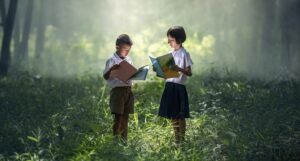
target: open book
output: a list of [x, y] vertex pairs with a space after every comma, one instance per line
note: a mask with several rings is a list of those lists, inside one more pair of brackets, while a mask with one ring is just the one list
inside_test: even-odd
[[179, 77], [179, 72], [172, 69], [172, 68], [175, 64], [175, 62], [172, 53], [168, 53], [170, 54], [163, 55], [156, 58], [153, 58], [155, 57], [149, 55], [149, 57], [152, 63], [154, 70], [156, 73], [158, 77], [165, 78], [165, 79], [170, 78]]
[[129, 80], [145, 80], [149, 69], [149, 66], [143, 66], [138, 69], [137, 69], [132, 65], [125, 60], [123, 60], [120, 64], [119, 62], [119, 67], [116, 69], [111, 71], [110, 76], [113, 77], [117, 78], [122, 81], [126, 83]]

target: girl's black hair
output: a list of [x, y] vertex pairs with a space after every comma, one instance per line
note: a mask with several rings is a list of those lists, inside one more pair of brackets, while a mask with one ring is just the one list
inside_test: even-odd
[[167, 36], [171, 36], [171, 37], [175, 38], [177, 44], [181, 44], [181, 43], [185, 42], [186, 38], [186, 36], [184, 28], [181, 26], [174, 26], [170, 28], [169, 29], [167, 32]]
[[132, 46], [133, 44], [133, 43], [130, 37], [126, 34], [122, 34], [120, 35], [119, 35], [116, 41], [116, 46], [119, 46], [124, 44]]

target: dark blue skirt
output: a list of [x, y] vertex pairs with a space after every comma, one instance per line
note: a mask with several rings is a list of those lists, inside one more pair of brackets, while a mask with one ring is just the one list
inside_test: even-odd
[[159, 116], [171, 119], [179, 119], [188, 118], [190, 117], [189, 108], [188, 97], [186, 89], [184, 85], [179, 84], [170, 82], [166, 82], [164, 91], [161, 100], [159, 110]]

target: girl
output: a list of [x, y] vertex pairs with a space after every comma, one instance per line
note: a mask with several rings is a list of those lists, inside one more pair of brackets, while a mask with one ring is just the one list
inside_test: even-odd
[[159, 116], [171, 119], [173, 125], [175, 136], [176, 143], [181, 143], [184, 139], [186, 128], [186, 123], [185, 118], [190, 118], [189, 110], [188, 95], [184, 84], [188, 76], [192, 76], [192, 72], [191, 67], [193, 63], [189, 54], [183, 46], [182, 44], [186, 41], [186, 36], [184, 28], [180, 26], [172, 26], [167, 32], [167, 36], [170, 47], [174, 49], [172, 53], [175, 63], [173, 69], [179, 72], [180, 76], [176, 78], [170, 78], [166, 79], [165, 87], [162, 96], [159, 109]]

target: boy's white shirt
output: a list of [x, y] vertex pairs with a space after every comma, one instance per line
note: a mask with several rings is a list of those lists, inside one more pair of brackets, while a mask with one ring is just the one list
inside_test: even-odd
[[[122, 61], [123, 61], [123, 60], [128, 62], [128, 63], [132, 64], [132, 62], [131, 58], [127, 56], [123, 59], [120, 58], [117, 53], [114, 53], [113, 56], [106, 61], [105, 70], [104, 68], [103, 74], [105, 74], [113, 65], [118, 64]], [[127, 84], [120, 80], [116, 78], [110, 78], [106, 80], [108, 85], [113, 88], [116, 87], [132, 86], [132, 82], [130, 79]]]
[[[184, 69], [188, 67], [188, 66], [192, 66], [193, 63], [191, 59], [190, 54], [185, 50], [186, 49], [182, 47], [176, 51], [174, 49], [172, 52], [173, 57], [176, 65], [179, 67]], [[187, 78], [187, 76], [181, 72], [179, 72], [180, 74], [180, 76], [176, 78], [170, 78], [166, 79], [166, 82], [171, 82], [185, 85], [184, 84]]]

